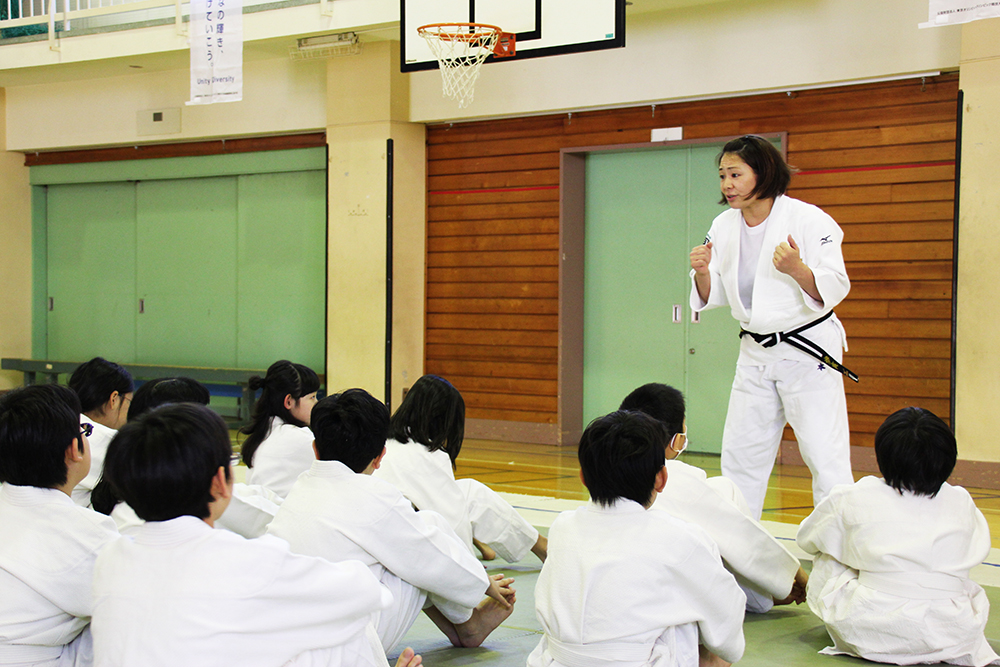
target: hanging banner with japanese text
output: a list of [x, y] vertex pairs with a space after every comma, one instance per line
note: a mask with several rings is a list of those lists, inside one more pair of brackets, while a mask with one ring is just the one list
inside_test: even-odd
[[207, 104], [242, 100], [243, 29], [242, 18], [242, 0], [191, 0], [190, 40], [191, 48], [191, 99], [188, 104]]
[[919, 28], [924, 28], [959, 24], [981, 19], [1000, 17], [1000, 0], [929, 0], [929, 17], [928, 22], [919, 24]]

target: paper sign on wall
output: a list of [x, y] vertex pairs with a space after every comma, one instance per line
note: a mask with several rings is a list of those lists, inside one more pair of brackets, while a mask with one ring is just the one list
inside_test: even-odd
[[190, 40], [191, 46], [191, 99], [187, 105], [242, 101], [243, 28], [242, 21], [242, 0], [191, 0]]
[[1000, 17], [1000, 0], [929, 0], [929, 22], [919, 24], [920, 28], [934, 27], [959, 24], [981, 19]]

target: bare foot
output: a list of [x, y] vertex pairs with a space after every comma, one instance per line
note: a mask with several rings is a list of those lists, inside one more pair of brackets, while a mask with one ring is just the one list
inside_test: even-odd
[[469, 621], [455, 626], [463, 647], [471, 648], [480, 646], [494, 629], [498, 627], [513, 611], [513, 600], [509, 598], [510, 604], [506, 609], [502, 604], [491, 598], [486, 598], [475, 609]]
[[417, 667], [422, 664], [422, 657], [416, 654], [412, 648], [407, 647], [399, 657], [396, 663], [396, 667]]
[[702, 645], [699, 645], [699, 667], [731, 667], [731, 663], [727, 662], [716, 655]]
[[488, 561], [495, 560], [497, 556], [496, 552], [492, 548], [476, 539], [473, 539], [473, 544], [480, 553], [483, 560]]
[[544, 563], [547, 557], [547, 546], [548, 542], [546, 537], [540, 534], [535, 544], [530, 550]]

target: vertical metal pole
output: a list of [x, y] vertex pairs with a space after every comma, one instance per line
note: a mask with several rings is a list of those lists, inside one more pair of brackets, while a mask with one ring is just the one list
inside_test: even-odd
[[385, 320], [386, 324], [385, 337], [385, 402], [391, 411], [392, 367], [392, 335], [393, 313], [393, 204], [394, 150], [393, 139], [387, 139], [386, 152], [387, 173], [386, 178], [386, 292], [385, 300], [386, 304]]

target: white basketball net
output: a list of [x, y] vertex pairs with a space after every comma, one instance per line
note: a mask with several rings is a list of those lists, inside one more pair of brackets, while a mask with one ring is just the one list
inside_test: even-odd
[[501, 32], [498, 27], [479, 25], [474, 26], [442, 24], [421, 27], [417, 30], [425, 40], [437, 59], [442, 76], [443, 95], [457, 100], [460, 108], [466, 107], [473, 101], [474, 85], [478, 77], [480, 68], [485, 59], [493, 53]]

